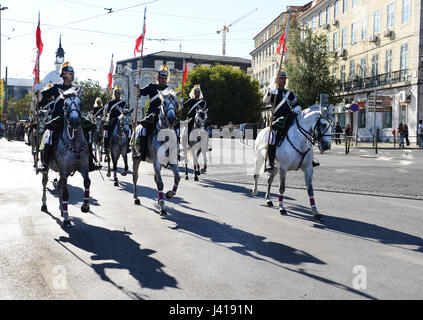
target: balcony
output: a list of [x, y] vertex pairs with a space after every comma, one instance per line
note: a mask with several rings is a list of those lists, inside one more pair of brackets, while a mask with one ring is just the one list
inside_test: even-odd
[[362, 78], [357, 77], [356, 79], [350, 81], [344, 82], [339, 81], [335, 90], [338, 93], [345, 92], [349, 92], [379, 87], [381, 86], [390, 85], [410, 80], [410, 69], [405, 69], [401, 70], [395, 71], [388, 73], [381, 74], [372, 77]]

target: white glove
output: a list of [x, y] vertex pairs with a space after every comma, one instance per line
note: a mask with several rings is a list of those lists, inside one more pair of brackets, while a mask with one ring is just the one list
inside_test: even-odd
[[302, 111], [300, 106], [296, 106], [292, 111], [297, 115], [301, 114]]
[[37, 83], [34, 87], [34, 89], [35, 93], [39, 93], [41, 89], [41, 86]]
[[273, 95], [277, 95], [278, 93], [278, 89], [274, 88], [275, 89], [272, 89], [268, 92]]

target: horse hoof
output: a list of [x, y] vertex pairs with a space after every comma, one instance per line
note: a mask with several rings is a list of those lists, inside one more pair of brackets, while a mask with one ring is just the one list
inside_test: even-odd
[[195, 176], [194, 179], [194, 181], [199, 181], [199, 180], [198, 176]]
[[166, 193], [166, 197], [167, 199], [171, 199], [175, 194], [173, 191], [169, 191]]
[[119, 183], [118, 182], [114, 182], [114, 186], [118, 187], [119, 185]]
[[314, 216], [314, 220], [318, 221], [322, 221], [322, 215], [320, 214], [315, 214]]
[[126, 176], [127, 174], [127, 172], [122, 172], [121, 174], [122, 176]]
[[141, 205], [141, 203], [139, 199], [135, 199], [134, 202], [135, 205]]
[[188, 175], [187, 177], [186, 175], [185, 180], [189, 180]]
[[70, 220], [64, 220], [64, 226], [67, 227], [71, 227], [72, 225]]
[[81, 211], [85, 213], [89, 212], [90, 208], [88, 204], [86, 205], [82, 205], [81, 207]]
[[280, 209], [279, 211], [281, 215], [286, 216], [287, 216], [287, 211], [284, 209]]
[[167, 211], [165, 209], [161, 209], [163, 210], [160, 210], [160, 216], [166, 216], [167, 215]]
[[273, 207], [273, 205], [272, 200], [271, 202], [270, 200], [266, 202], [267, 206], [269, 207]]
[[112, 176], [111, 175], [111, 173], [109, 172], [105, 175], [108, 177]]
[[47, 206], [46, 205], [42, 205], [41, 210], [43, 212], [47, 212]]

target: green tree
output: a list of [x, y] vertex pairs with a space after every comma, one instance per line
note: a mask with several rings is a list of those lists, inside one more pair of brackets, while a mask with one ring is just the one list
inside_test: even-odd
[[104, 106], [108, 102], [112, 99], [111, 93], [107, 90], [103, 90], [100, 85], [98, 81], [95, 81], [91, 79], [80, 81], [74, 84], [82, 87], [82, 111], [85, 112], [92, 111], [96, 97], [100, 97]]
[[30, 104], [32, 99], [32, 95], [27, 93], [24, 97], [18, 100], [14, 97], [9, 98], [8, 105], [8, 109], [11, 110], [10, 114], [14, 114], [13, 118], [17, 118], [13, 120], [19, 120], [23, 118], [24, 117], [29, 117], [30, 113]]
[[321, 93], [329, 94], [330, 100], [334, 102], [334, 94], [336, 85], [336, 81], [331, 75], [331, 67], [335, 65], [335, 61], [331, 56], [330, 52], [326, 50], [326, 36], [323, 34], [314, 34], [309, 28], [305, 31], [303, 40], [301, 39], [300, 30], [296, 29], [292, 29], [288, 49], [291, 53], [291, 57], [287, 63], [288, 83], [287, 88], [295, 93], [302, 107], [306, 108], [318, 101]]
[[[253, 79], [242, 71], [229, 66], [217, 65], [210, 68], [206, 67], [196, 67], [192, 72], [188, 73], [184, 89], [183, 97], [185, 101], [189, 98], [189, 93], [195, 84], [200, 84], [203, 95], [209, 109], [208, 118], [212, 124], [220, 126], [225, 125], [231, 122], [235, 124], [246, 123], [255, 123], [259, 122], [261, 118], [262, 98], [259, 89], [259, 85], [258, 81]], [[182, 119], [186, 119], [186, 109], [182, 115]]]

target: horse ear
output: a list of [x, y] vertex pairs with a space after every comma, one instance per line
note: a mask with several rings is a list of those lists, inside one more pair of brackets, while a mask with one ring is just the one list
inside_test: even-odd
[[127, 112], [131, 114], [132, 114], [132, 113], [134, 109], [132, 108]]
[[159, 97], [163, 103], [164, 100], [164, 97], [162, 93], [160, 93], [162, 92], [158, 90]]

